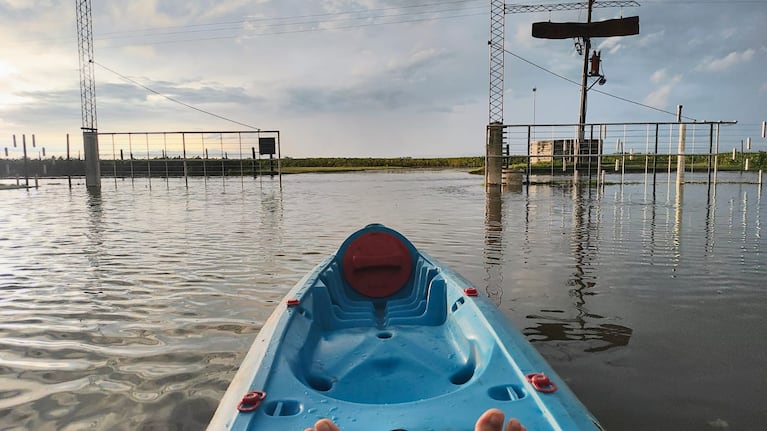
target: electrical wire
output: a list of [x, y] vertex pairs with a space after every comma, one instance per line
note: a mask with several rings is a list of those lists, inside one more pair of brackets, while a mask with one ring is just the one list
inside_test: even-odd
[[[677, 115], [676, 113], [631, 100], [626, 98], [609, 93], [596, 89], [592, 89], [588, 91], [593, 91], [619, 100], [657, 111], [663, 113], [675, 116]], [[504, 48], [504, 52], [505, 52], [520, 60], [533, 66], [557, 77], [580, 87], [582, 84], [552, 71], [520, 56]], [[683, 118], [694, 121], [698, 121], [696, 119], [686, 116], [682, 116]]]
[[[206, 41], [241, 38], [247, 39], [264, 36], [326, 31], [331, 31], [344, 30], [367, 27], [412, 23], [477, 16], [485, 16], [489, 14], [486, 10], [482, 12], [448, 15], [410, 19], [400, 19], [388, 22], [377, 22], [337, 26], [330, 28], [323, 28], [318, 26], [320, 26], [331, 21], [318, 21], [301, 24], [315, 24], [319, 27], [303, 29], [293, 29], [277, 31], [261, 32], [249, 35], [228, 35], [209, 37], [174, 39], [176, 40], [152, 41], [143, 44], [153, 45]], [[126, 44], [110, 45], [110, 47], [121, 47], [143, 45], [140, 43], [130, 43]], [[268, 25], [271, 27], [277, 27], [277, 25]], [[106, 40], [97, 38], [96, 41]], [[408, 16], [404, 14], [399, 16]]]
[[[419, 8], [426, 8], [434, 6], [444, 7], [450, 5], [477, 3], [482, 3], [482, 6], [473, 6], [468, 8], [475, 9], [479, 7], [486, 8], [485, 1], [475, 0], [455, 0], [451, 1], [413, 5], [405, 5], [394, 7], [377, 8], [364, 10], [359, 10], [332, 12], [313, 14], [275, 17], [265, 18], [251, 18], [240, 20], [177, 26], [167, 26], [111, 32], [101, 33], [102, 36], [117, 35], [122, 34], [142, 32], [150, 32], [158, 30], [177, 29], [212, 26], [227, 25], [238, 25], [264, 21], [278, 21], [308, 18], [330, 17], [334, 16], [375, 13], [393, 10], [399, 10]], [[427, 10], [414, 13], [419, 14], [463, 10], [467, 8], [460, 8], [456, 9], [439, 10], [435, 11]], [[362, 16], [356, 18], [375, 18], [375, 16]], [[318, 22], [323, 23], [328, 22], [323, 20]]]
[[[242, 31], [242, 24], [255, 24], [247, 30], [294, 26], [313, 25], [317, 28], [263, 32], [253, 35], [244, 35], [249, 37], [318, 31], [340, 30], [373, 26], [419, 22], [435, 20], [485, 15], [489, 14], [485, 3], [478, 0], [454, 0], [450, 1], [359, 10], [263, 18], [255, 18], [209, 23], [159, 27], [100, 33], [93, 34], [96, 42], [120, 39], [159, 38], [157, 37], [209, 32]], [[242, 38], [240, 33], [208, 38], [191, 38], [171, 40], [150, 40], [143, 43], [126, 44], [122, 46], [149, 45], [167, 43], [194, 42], [199, 41]], [[9, 45], [0, 46], [14, 46], [32, 43], [43, 43], [60, 42], [69, 38], [59, 37], [24, 41]], [[413, 16], [424, 15], [444, 14], [482, 9], [477, 13], [428, 16], [412, 19]], [[332, 28], [321, 28], [325, 24], [348, 21], [353, 24]], [[372, 19], [389, 19], [389, 22], [364, 22]], [[411, 11], [397, 14], [386, 13], [393, 10], [408, 10]], [[399, 17], [411, 17], [411, 19], [390, 20]], [[318, 18], [307, 22], [306, 18]], [[175, 29], [179, 31], [165, 31]]]
[[194, 110], [220, 119], [259, 131], [261, 130], [260, 128], [234, 120], [212, 112], [199, 108], [163, 94], [126, 76], [116, 71], [93, 60], [91, 60], [92, 63], [114, 74], [122, 79], [170, 101]]

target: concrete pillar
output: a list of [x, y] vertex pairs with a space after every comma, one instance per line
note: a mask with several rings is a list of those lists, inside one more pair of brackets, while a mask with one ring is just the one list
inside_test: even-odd
[[502, 185], [503, 145], [503, 125], [499, 122], [493, 122], [488, 127], [488, 133], [486, 147], [485, 172], [485, 180], [486, 186]]
[[83, 130], [83, 140], [85, 160], [86, 187], [89, 189], [100, 189], [101, 184], [100, 177], [100, 166], [98, 142], [98, 135], [95, 129]]

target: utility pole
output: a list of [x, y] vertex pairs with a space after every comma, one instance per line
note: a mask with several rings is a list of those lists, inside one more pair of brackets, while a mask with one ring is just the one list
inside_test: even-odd
[[[515, 13], [547, 12], [589, 9], [589, 23], [533, 23], [533, 37], [561, 39], [576, 37], [608, 37], [614, 35], [627, 35], [626, 30], [634, 28], [638, 34], [638, 18], [614, 20], [591, 23], [591, 8], [639, 6], [638, 2], [631, 0], [608, 0], [600, 1], [588, 0], [588, 3], [568, 3], [525, 5], [515, 4], [505, 4], [504, 0], [490, 0], [490, 37], [488, 43], [490, 52], [489, 61], [489, 113], [488, 136], [486, 147], [486, 183], [491, 184], [499, 183], [501, 178], [501, 161], [495, 159], [502, 156], [503, 136], [503, 115], [505, 35], [505, 15]], [[582, 113], [579, 139], [583, 138], [583, 126], [585, 122], [585, 91], [582, 91]], [[586, 73], [589, 51], [584, 52], [584, 73]]]
[[592, 22], [592, 11], [594, 7], [639, 6], [635, 1], [609, 1], [597, 2], [593, 0], [588, 0], [587, 3], [555, 5], [565, 11], [568, 7], [585, 6], [587, 10], [587, 23], [575, 22], [571, 23], [535, 22], [532, 27], [532, 35], [537, 38], [554, 39], [580, 38], [584, 41], [582, 47], [583, 61], [577, 138], [572, 152], [575, 157], [574, 166], [574, 171], [576, 175], [580, 160], [579, 154], [581, 145], [585, 142], [585, 131], [587, 102], [588, 82], [588, 77], [598, 77], [596, 83], [603, 84], [607, 81], [600, 72], [601, 59], [598, 52], [593, 53], [591, 71], [589, 71], [589, 58], [591, 54], [591, 38], [635, 35], [639, 33], [639, 17], [631, 17]]
[[[588, 65], [589, 55], [591, 51], [591, 42], [589, 37], [584, 37], [584, 45], [583, 64], [581, 86], [580, 102], [579, 119], [578, 140], [575, 147], [574, 152], [577, 158], [580, 148], [580, 143], [585, 141], [585, 132], [586, 110], [587, 103]], [[592, 19], [592, 12], [594, 0], [588, 0], [587, 24], [590, 24]]]

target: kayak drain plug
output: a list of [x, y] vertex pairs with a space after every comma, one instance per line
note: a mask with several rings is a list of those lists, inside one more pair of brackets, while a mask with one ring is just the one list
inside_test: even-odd
[[250, 391], [243, 396], [240, 402], [236, 408], [241, 412], [250, 412], [256, 410], [259, 406], [261, 402], [266, 398], [266, 393], [263, 391]]

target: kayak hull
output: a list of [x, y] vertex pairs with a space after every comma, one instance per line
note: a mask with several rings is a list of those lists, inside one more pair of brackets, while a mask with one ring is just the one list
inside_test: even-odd
[[303, 430], [321, 418], [332, 418], [344, 431], [439, 430], [472, 430], [475, 419], [488, 408], [498, 408], [521, 421], [530, 430], [585, 430], [602, 429], [550, 366], [487, 298], [480, 296], [467, 280], [417, 249], [399, 233], [380, 225], [370, 225], [349, 237], [334, 255], [327, 258], [296, 284], [263, 327], [221, 401], [208, 430]]

